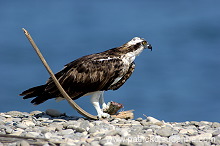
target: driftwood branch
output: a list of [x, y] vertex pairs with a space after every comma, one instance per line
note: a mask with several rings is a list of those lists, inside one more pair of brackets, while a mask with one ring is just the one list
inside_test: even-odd
[[85, 111], [71, 99], [62, 87], [56, 78], [46, 61], [41, 53], [39, 49], [32, 38], [28, 31], [23, 28], [22, 29], [24, 32], [29, 41], [39, 57], [45, 67], [53, 80], [55, 84], [63, 96], [74, 109], [78, 111], [77, 112], [86, 117], [90, 119], [92, 119], [97, 120], [98, 118], [99, 117], [90, 114]]

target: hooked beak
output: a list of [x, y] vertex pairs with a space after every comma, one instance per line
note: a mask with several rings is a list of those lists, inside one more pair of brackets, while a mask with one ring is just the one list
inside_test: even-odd
[[147, 44], [147, 48], [151, 50], [152, 52], [152, 48], [151, 44]]

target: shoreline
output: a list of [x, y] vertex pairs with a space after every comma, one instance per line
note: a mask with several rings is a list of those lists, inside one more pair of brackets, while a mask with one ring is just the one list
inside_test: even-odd
[[152, 146], [161, 145], [165, 146], [174, 145], [172, 146], [193, 145], [197, 146], [206, 145], [220, 145], [220, 123], [216, 122], [201, 121], [199, 122], [195, 121], [177, 122], [168, 122], [160, 121], [152, 117], [138, 118], [133, 120], [129, 119], [127, 120], [123, 119], [97, 120], [89, 120], [81, 117], [69, 116], [62, 114], [55, 110], [51, 110], [50, 112], [35, 111], [28, 113], [26, 112], [12, 111], [0, 113], [0, 145], [26, 145], [24, 146], [33, 145], [98, 145], [143, 145]]

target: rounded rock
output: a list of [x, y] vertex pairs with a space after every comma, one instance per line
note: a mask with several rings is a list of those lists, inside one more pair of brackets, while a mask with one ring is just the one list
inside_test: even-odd
[[98, 130], [97, 126], [95, 126], [91, 127], [88, 131], [90, 133], [94, 133], [98, 131]]
[[23, 115], [23, 113], [18, 111], [10, 111], [5, 114], [12, 116], [13, 117], [15, 117]]
[[66, 128], [70, 125], [74, 125], [79, 127], [80, 125], [80, 123], [76, 121], [68, 121], [62, 125], [64, 126], [62, 127]]
[[21, 118], [13, 118], [12, 121], [16, 122], [20, 122], [21, 120]]
[[192, 129], [182, 129], [178, 132], [181, 134], [195, 135], [197, 132], [196, 130]]
[[11, 118], [13, 116], [5, 114], [0, 116], [7, 118]]
[[64, 114], [54, 109], [47, 109], [46, 112], [46, 114], [52, 117], [58, 117], [64, 115]]
[[69, 125], [68, 127], [67, 125], [67, 129], [72, 129], [76, 131], [76, 132], [80, 132], [81, 133], [85, 131], [85, 129], [84, 128], [73, 125]]
[[34, 127], [35, 125], [32, 121], [28, 120], [23, 120], [22, 123], [23, 124], [30, 127]]
[[91, 146], [100, 146], [99, 141], [93, 141], [89, 144], [91, 144]]
[[30, 112], [30, 115], [34, 116], [32, 115], [38, 115], [44, 113], [41, 111], [31, 111], [33, 112]]
[[40, 134], [36, 132], [28, 132], [28, 134], [27, 132], [25, 136], [30, 137], [36, 137]]
[[63, 135], [68, 135], [73, 133], [75, 132], [71, 129], [68, 129], [60, 131], [60, 134]]
[[52, 136], [53, 135], [49, 132], [48, 132], [44, 134], [44, 136], [46, 139], [50, 139]]
[[167, 126], [165, 127], [164, 127], [156, 131], [157, 134], [164, 137], [168, 137], [172, 135], [174, 131], [173, 130], [171, 127]]
[[22, 131], [15, 131], [11, 134], [10, 135], [16, 136], [20, 136], [22, 133]]
[[107, 132], [106, 135], [107, 136], [114, 136], [120, 133], [116, 130], [111, 130]]
[[89, 123], [89, 121], [83, 121], [81, 122], [79, 127], [83, 128], [84, 130], [88, 130], [90, 126]]
[[14, 130], [10, 128], [12, 127], [6, 127], [5, 131], [7, 135], [8, 134], [11, 134], [13, 131]]
[[16, 144], [16, 146], [30, 146], [30, 145], [27, 141], [23, 140], [22, 141], [18, 141]]
[[153, 130], [152, 129], [148, 129], [143, 133], [146, 135], [152, 135], [153, 134]]
[[140, 116], [139, 118], [136, 119], [136, 121], [140, 121], [139, 122], [143, 120]]
[[15, 126], [18, 128], [26, 129], [27, 127], [27, 126], [21, 123], [20, 123]]
[[212, 133], [213, 136], [217, 136], [220, 135], [220, 129], [217, 130]]
[[126, 127], [125, 129], [121, 129], [119, 132], [119, 136], [120, 135], [123, 137], [125, 137], [129, 135], [128, 130]]
[[149, 122], [153, 123], [162, 122], [157, 119], [149, 116], [148, 116], [147, 119], [148, 123]]

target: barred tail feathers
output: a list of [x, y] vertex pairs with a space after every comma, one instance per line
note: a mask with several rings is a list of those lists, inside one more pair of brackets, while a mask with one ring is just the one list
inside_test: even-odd
[[20, 94], [20, 96], [24, 96], [23, 99], [26, 99], [36, 97], [30, 102], [33, 103], [35, 105], [36, 105], [40, 104], [49, 99], [54, 98], [49, 92], [45, 92], [46, 85], [39, 85], [41, 86], [37, 86], [24, 91]]

